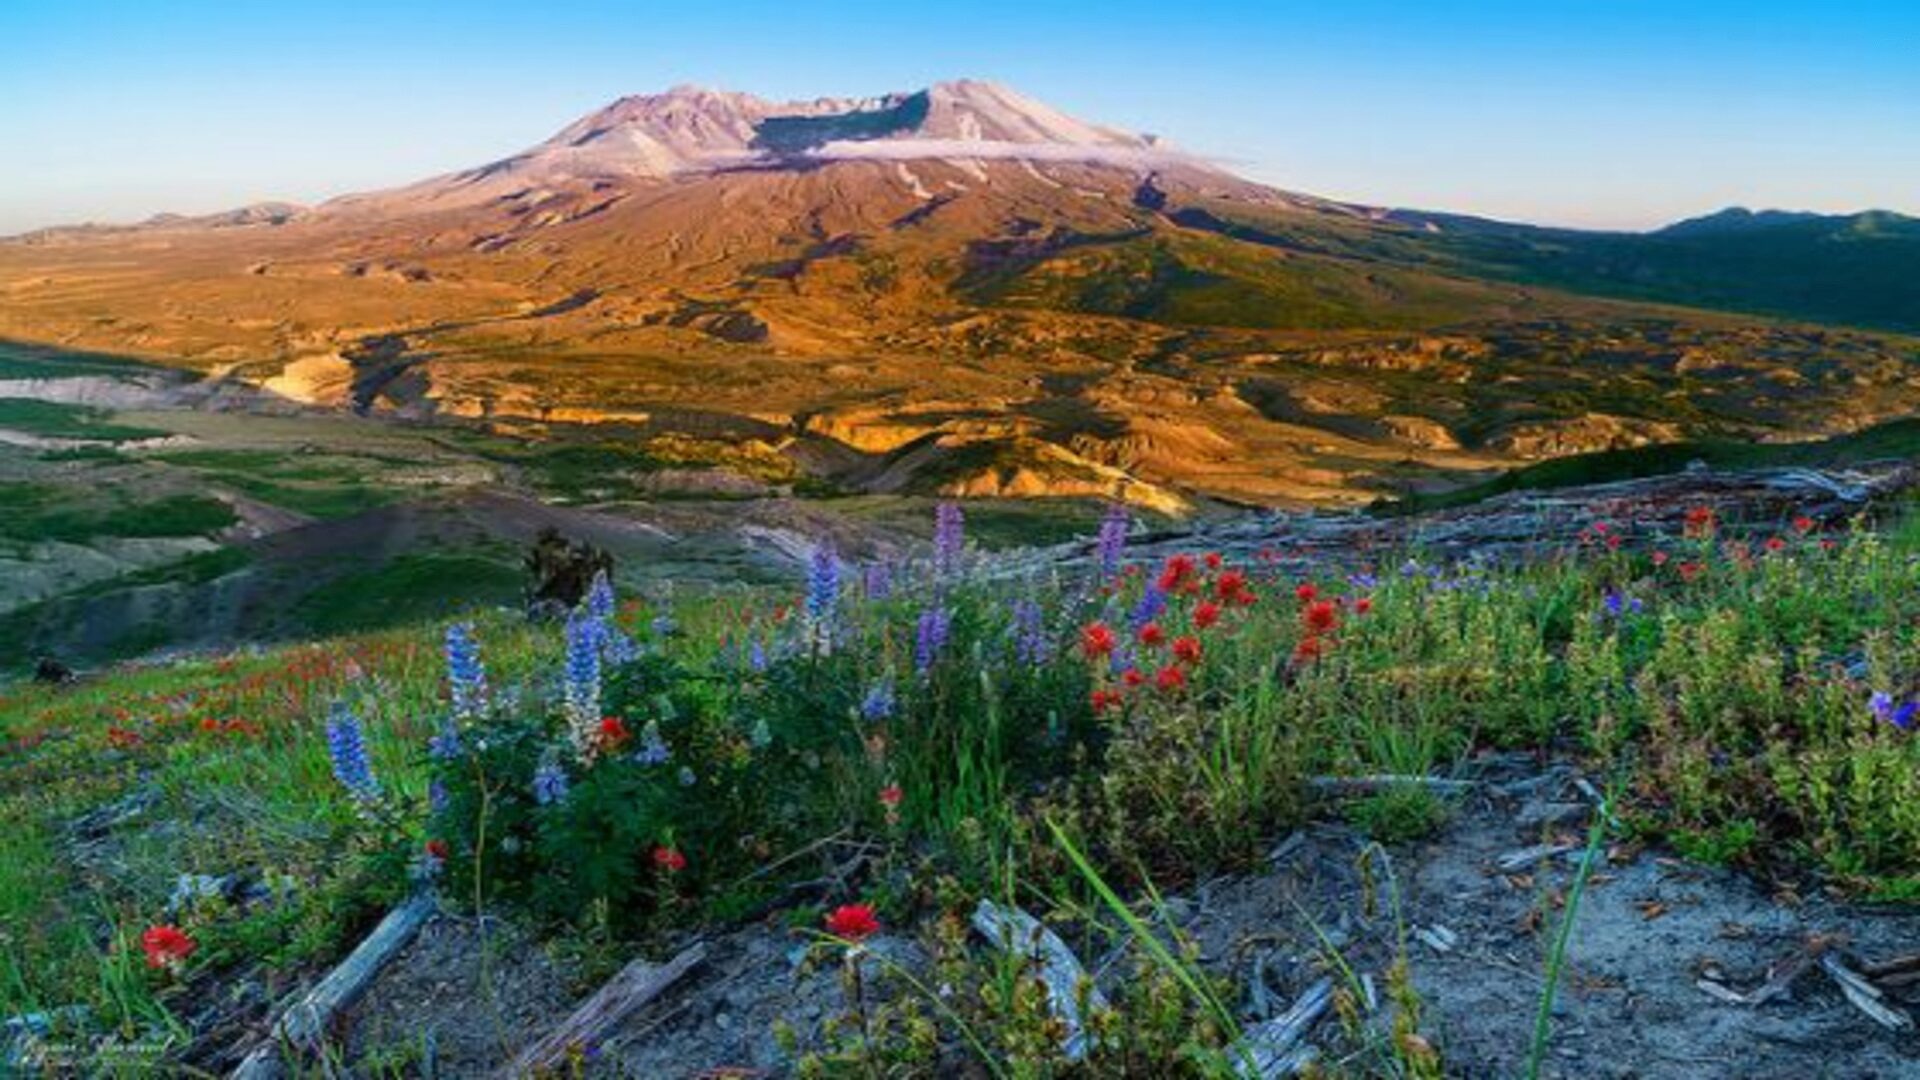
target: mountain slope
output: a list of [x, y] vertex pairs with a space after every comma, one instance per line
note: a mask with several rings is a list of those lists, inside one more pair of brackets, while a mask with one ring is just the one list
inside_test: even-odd
[[1372, 210], [1257, 186], [1146, 137], [1080, 121], [991, 83], [959, 82], [871, 99], [786, 103], [691, 87], [613, 102], [534, 147], [480, 168], [320, 205], [112, 230], [54, 230], [0, 244], [0, 337], [139, 355], [258, 385], [301, 402], [407, 416], [468, 419], [535, 434], [589, 423], [609, 437], [711, 457], [778, 459], [840, 489], [1028, 495], [1125, 493], [1169, 510], [1208, 498], [1286, 505], [1448, 485], [1515, 462], [1692, 437], [1787, 438], [1845, 431], [1914, 411], [1912, 340], [1589, 298], [1541, 282], [1615, 293], [1612, 264], [1645, 244], [1720, 248], [1749, 236], [1616, 238]]

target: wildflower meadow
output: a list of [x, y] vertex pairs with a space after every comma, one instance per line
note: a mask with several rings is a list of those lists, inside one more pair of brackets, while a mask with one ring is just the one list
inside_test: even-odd
[[[1706, 510], [1600, 525], [1527, 564], [1438, 563], [1414, 549], [1298, 574], [1269, 557], [1204, 549], [1140, 555], [1123, 506], [1108, 511], [1079, 560], [1024, 563], [968, 543], [963, 507], [944, 503], [917, 557], [859, 562], [821, 542], [786, 589], [718, 589], [665, 602], [621, 598], [605, 575], [563, 621], [536, 625], [500, 611], [383, 635], [131, 670], [67, 691], [15, 688], [1, 701], [0, 892], [0, 1014], [50, 1016], [78, 1004], [98, 1027], [187, 1040], [213, 988], [262, 964], [299, 972], [341, 954], [394, 902], [430, 890], [453, 912], [514, 918], [542, 936], [622, 955], [694, 929], [779, 917], [816, 948], [864, 954], [884, 936], [922, 934], [930, 953], [898, 1012], [869, 1014], [798, 1056], [823, 1075], [934, 1074], [964, 1058], [1008, 1075], [1230, 1073], [1237, 1023], [1175, 945], [1147, 957], [1131, 992], [1092, 1007], [1084, 1055], [1067, 1057], [1048, 1007], [967, 954], [957, 920], [982, 896], [1069, 916], [1151, 918], [1152, 897], [1219, 875], [1255, 871], [1277, 837], [1311, 819], [1342, 819], [1387, 846], [1420, 839], [1447, 817], [1445, 798], [1415, 783], [1330, 798], [1330, 777], [1444, 777], [1489, 750], [1574, 762], [1608, 786], [1608, 840], [1663, 846], [1686, 858], [1873, 901], [1920, 901], [1920, 532], [1792, 518], [1734, 529]], [[1403, 1040], [1388, 1054], [1398, 1075], [1434, 1075], [1439, 1059]], [[810, 857], [829, 841], [857, 854], [843, 874], [823, 880]]]

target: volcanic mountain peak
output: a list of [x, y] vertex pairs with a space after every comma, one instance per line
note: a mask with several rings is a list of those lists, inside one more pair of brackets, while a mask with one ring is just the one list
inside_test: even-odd
[[574, 122], [533, 148], [486, 166], [433, 179], [396, 191], [337, 199], [330, 209], [399, 211], [467, 205], [530, 189], [551, 189], [584, 182], [651, 180], [737, 168], [766, 168], [854, 159], [900, 161], [926, 159], [1068, 161], [1142, 169], [1199, 163], [1169, 150], [1156, 138], [1083, 121], [996, 83], [961, 79], [869, 98], [825, 98], [776, 104], [751, 94], [684, 85], [657, 94], [626, 96]]

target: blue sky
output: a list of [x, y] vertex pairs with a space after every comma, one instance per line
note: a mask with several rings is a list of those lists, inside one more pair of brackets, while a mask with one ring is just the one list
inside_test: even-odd
[[1591, 227], [1640, 228], [1733, 204], [1840, 211], [1880, 206], [1920, 214], [1920, 2], [1828, 3], [1535, 0], [1529, 3], [1111, 2], [657, 3], [175, 3], [0, 0], [0, 234], [60, 221], [136, 219], [159, 210], [201, 212], [274, 197], [308, 202], [480, 163], [529, 145], [616, 96], [691, 82], [780, 97], [871, 94], [961, 76], [992, 78], [1088, 119], [1156, 133], [1276, 186], [1359, 201]]

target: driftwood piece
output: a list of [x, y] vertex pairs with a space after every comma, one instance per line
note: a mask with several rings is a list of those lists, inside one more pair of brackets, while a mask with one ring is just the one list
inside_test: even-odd
[[1317, 1057], [1317, 1052], [1303, 1041], [1306, 1034], [1328, 1009], [1332, 1000], [1334, 984], [1330, 978], [1323, 977], [1307, 989], [1286, 1012], [1275, 1018], [1250, 1027], [1229, 1051], [1242, 1077], [1270, 1080], [1294, 1075]]
[[1750, 992], [1743, 994], [1713, 980], [1704, 978], [1696, 981], [1696, 987], [1723, 1001], [1750, 1007], [1757, 1007], [1786, 994], [1797, 980], [1823, 958], [1836, 939], [1823, 935], [1814, 935], [1792, 955], [1771, 966], [1767, 980]]
[[251, 1052], [231, 1074], [232, 1080], [269, 1080], [282, 1075], [281, 1051], [309, 1052], [321, 1043], [334, 1017], [366, 991], [378, 974], [413, 938], [436, 910], [436, 900], [429, 894], [419, 894], [391, 911], [341, 964], [289, 1006], [274, 1023], [268, 1040]]
[[1580, 845], [1567, 843], [1537, 845], [1509, 852], [1500, 856], [1495, 863], [1497, 869], [1504, 873], [1511, 873], [1528, 868], [1537, 864], [1581, 849]]
[[1062, 1051], [1070, 1061], [1081, 1061], [1086, 1053], [1088, 1040], [1080, 1010], [1083, 984], [1089, 1010], [1106, 1009], [1106, 999], [1069, 948], [1056, 934], [1030, 915], [1016, 907], [1003, 908], [983, 898], [971, 916], [972, 925], [983, 937], [1004, 949], [1021, 953], [1039, 966], [1039, 976], [1046, 986], [1051, 1010], [1067, 1029]]
[[696, 942], [662, 965], [636, 959], [605, 984], [556, 1028], [521, 1052], [514, 1061], [498, 1074], [503, 1080], [532, 1076], [559, 1066], [573, 1048], [591, 1046], [705, 960], [705, 944]]
[[1909, 1014], [1885, 1004], [1883, 993], [1863, 976], [1849, 968], [1836, 953], [1829, 951], [1820, 956], [1820, 965], [1853, 1006], [1883, 1027], [1897, 1031], [1912, 1027], [1914, 1022]]
[[1344, 796], [1377, 794], [1384, 791], [1408, 787], [1415, 787], [1437, 795], [1455, 795], [1464, 793], [1475, 787], [1472, 781], [1411, 774], [1376, 774], [1350, 777], [1325, 776], [1309, 778], [1307, 782], [1310, 788], [1323, 794]]

